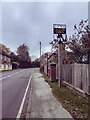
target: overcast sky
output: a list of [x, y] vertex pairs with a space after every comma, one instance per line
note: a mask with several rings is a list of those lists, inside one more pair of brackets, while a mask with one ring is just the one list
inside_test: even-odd
[[39, 56], [39, 43], [41, 40], [42, 44], [42, 53], [49, 51], [50, 51], [50, 47], [49, 43], [52, 41], [53, 37], [52, 30], [53, 32], [53, 24], [58, 23], [62, 24], [62, 23], [66, 24], [67, 28], [67, 32], [68, 36], [72, 35], [73, 33], [73, 26], [74, 24], [78, 24], [82, 19], [87, 19], [88, 17], [88, 3], [86, 2], [65, 2], [53, 3], [27, 2], [8, 2], [2, 4], [2, 42], [0, 38], [0, 42], [4, 44], [11, 49], [11, 51], [17, 52], [16, 51], [18, 46], [24, 43], [26, 43], [30, 49], [30, 55], [34, 58]]

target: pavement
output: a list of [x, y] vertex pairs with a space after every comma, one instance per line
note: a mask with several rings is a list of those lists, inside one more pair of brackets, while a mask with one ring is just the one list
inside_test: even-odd
[[29, 99], [27, 111], [27, 115], [26, 118], [65, 118], [63, 119], [67, 118], [65, 119], [69, 118], [73, 119], [69, 112], [65, 109], [63, 107], [60, 102], [59, 103], [55, 97], [54, 97], [52, 93], [52, 89], [50, 87], [47, 82], [46, 83], [41, 73], [37, 72], [38, 73], [34, 73], [31, 81], [31, 85]]

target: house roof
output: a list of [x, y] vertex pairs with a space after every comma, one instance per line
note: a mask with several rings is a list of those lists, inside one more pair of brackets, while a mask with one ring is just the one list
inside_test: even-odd
[[54, 53], [50, 53], [52, 54], [48, 57], [48, 61], [53, 55], [57, 55], [57, 54], [55, 51]]
[[0, 54], [1, 54], [10, 58], [10, 55], [9, 55], [3, 51], [1, 50], [0, 49]]

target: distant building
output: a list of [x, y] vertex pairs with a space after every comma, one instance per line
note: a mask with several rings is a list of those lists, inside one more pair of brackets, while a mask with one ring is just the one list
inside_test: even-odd
[[46, 63], [46, 57], [44, 53], [40, 58], [40, 71], [43, 72], [44, 72], [44, 70]]
[[7, 70], [12, 70], [12, 67], [10, 55], [10, 49], [5, 46], [6, 45], [0, 44], [0, 71]]
[[53, 62], [57, 64], [58, 64], [58, 54], [56, 52], [52, 52], [54, 53], [49, 54], [48, 60], [49, 64]]
[[[40, 61], [40, 65], [41, 71], [42, 71], [47, 74], [47, 72], [49, 73], [50, 67], [50, 63], [54, 62], [55, 63], [57, 64], [58, 62], [58, 58], [57, 53], [56, 53], [49, 52], [45, 53], [41, 56]], [[48, 71], [47, 71], [47, 70], [48, 70]]]

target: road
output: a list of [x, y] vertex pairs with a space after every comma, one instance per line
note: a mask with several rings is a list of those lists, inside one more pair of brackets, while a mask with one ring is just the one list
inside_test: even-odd
[[[5, 72], [2, 73], [2, 79], [0, 79], [0, 84], [2, 80], [2, 118], [16, 118], [19, 112], [25, 113], [26, 106], [24, 106], [24, 107], [21, 105], [22, 103], [22, 101], [24, 97], [26, 89], [30, 80], [32, 74], [36, 71], [38, 70], [36, 69], [31, 68], [29, 69], [22, 69], [16, 70]], [[28, 93], [27, 91], [27, 95], [25, 99], [25, 104], [23, 105], [26, 105], [26, 101], [28, 100], [26, 100], [28, 97]], [[21, 108], [22, 106], [24, 110], [23, 111], [19, 110], [21, 109], [20, 106]]]

